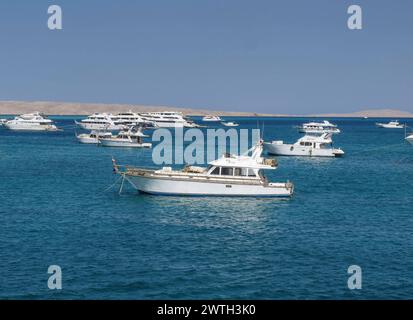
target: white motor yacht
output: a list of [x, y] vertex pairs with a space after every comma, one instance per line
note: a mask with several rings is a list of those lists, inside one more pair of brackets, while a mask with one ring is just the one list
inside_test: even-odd
[[127, 129], [127, 125], [121, 122], [116, 122], [112, 119], [113, 115], [105, 113], [95, 113], [80, 121], [80, 122], [76, 121], [74, 122], [82, 128], [86, 130], [104, 130], [111, 131]]
[[129, 126], [142, 126], [148, 128], [152, 128], [156, 127], [156, 124], [152, 121], [147, 120], [142, 117], [141, 115], [130, 110], [127, 112], [122, 112], [115, 115], [112, 115], [111, 118], [115, 123], [122, 124]]
[[144, 142], [143, 139], [145, 137], [149, 137], [146, 135], [144, 135], [141, 128], [136, 129], [134, 127], [124, 131], [120, 131], [117, 135], [109, 137], [98, 137], [99, 145], [103, 146], [114, 147], [147, 148], [151, 148], [153, 144]]
[[219, 122], [223, 120], [218, 116], [208, 115], [207, 115], [202, 118], [202, 121], [207, 122]]
[[399, 123], [399, 121], [398, 120], [394, 120], [387, 123], [376, 123], [377, 126], [381, 128], [394, 129], [400, 129], [404, 128], [404, 125]]
[[100, 131], [96, 131], [94, 130], [89, 133], [76, 134], [76, 136], [80, 143], [89, 144], [98, 144], [99, 142], [99, 138], [105, 138], [112, 137], [112, 133], [110, 132]]
[[5, 127], [11, 130], [22, 131], [57, 131], [58, 129], [54, 124], [52, 120], [48, 119], [47, 117], [42, 114], [38, 112], [33, 113], [25, 114], [18, 116], [11, 120], [6, 121], [4, 124]]
[[287, 156], [299, 156], [322, 157], [338, 157], [344, 155], [344, 151], [338, 148], [332, 148], [332, 133], [325, 133], [320, 136], [306, 135], [293, 144], [286, 144], [282, 141], [273, 141], [269, 143], [264, 143], [264, 148], [269, 154]]
[[140, 115], [144, 120], [152, 122], [158, 127], [189, 127], [187, 128], [199, 127], [194, 122], [183, 116], [182, 112], [167, 111], [162, 112], [154, 112], [140, 113]]
[[288, 197], [292, 195], [294, 187], [292, 183], [288, 182], [276, 183], [269, 182], [266, 177], [262, 174], [262, 170], [271, 169], [277, 169], [277, 164], [275, 159], [266, 159], [261, 157], [263, 148], [261, 140], [256, 145], [241, 156], [225, 154], [220, 158], [209, 163], [208, 167], [187, 166], [181, 170], [174, 170], [170, 167], [164, 167], [158, 170], [153, 170], [129, 166], [120, 166], [113, 160], [114, 171], [122, 175], [138, 191], [151, 194], [166, 195], [203, 196], [250, 196], [259, 197], [263, 196], [276, 197]]
[[229, 127], [236, 127], [240, 125], [234, 122], [222, 122], [221, 121], [222, 125]]
[[315, 134], [332, 133], [336, 134], [340, 133], [340, 131], [337, 127], [337, 125], [333, 124], [326, 120], [322, 121], [324, 122], [312, 122], [306, 123], [301, 126], [298, 127], [300, 133]]

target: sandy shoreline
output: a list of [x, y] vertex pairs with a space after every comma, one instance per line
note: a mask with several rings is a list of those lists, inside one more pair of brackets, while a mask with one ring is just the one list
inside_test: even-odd
[[137, 112], [166, 111], [178, 111], [182, 112], [186, 115], [193, 116], [213, 115], [226, 116], [237, 116], [278, 117], [348, 117], [397, 118], [413, 118], [413, 113], [398, 110], [388, 109], [373, 109], [350, 113], [342, 113], [298, 115], [290, 114], [269, 114], [249, 112], [235, 112], [199, 109], [165, 106], [133, 105], [119, 104], [83, 103], [79, 103], [39, 101], [34, 102], [16, 101], [0, 101], [0, 114], [5, 115], [15, 115], [37, 111], [41, 112], [48, 115], [88, 115], [97, 112], [105, 112], [114, 113], [123, 112], [131, 110]]

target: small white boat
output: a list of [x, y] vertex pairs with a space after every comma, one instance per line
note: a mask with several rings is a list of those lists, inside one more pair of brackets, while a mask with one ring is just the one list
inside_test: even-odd
[[340, 133], [340, 131], [337, 127], [337, 125], [333, 124], [326, 120], [322, 121], [324, 122], [312, 122], [306, 123], [298, 127], [300, 133], [314, 134], [318, 134], [331, 133], [336, 134]]
[[202, 121], [207, 122], [219, 122], [223, 120], [218, 116], [208, 115], [207, 115], [202, 118]]
[[277, 169], [277, 164], [275, 159], [266, 159], [261, 157], [263, 148], [260, 140], [256, 145], [241, 156], [225, 154], [220, 158], [209, 163], [208, 168], [200, 167], [188, 166], [181, 170], [174, 170], [170, 167], [164, 167], [159, 170], [153, 170], [128, 166], [120, 166], [113, 160], [114, 171], [124, 177], [138, 191], [151, 194], [164, 195], [207, 196], [250, 196], [259, 197], [263, 196], [276, 197], [288, 197], [292, 195], [294, 187], [292, 183], [288, 182], [284, 183], [270, 183], [262, 173], [262, 170], [269, 169]]
[[98, 144], [99, 142], [99, 138], [105, 138], [112, 137], [112, 133], [110, 132], [91, 131], [90, 133], [76, 134], [76, 136], [78, 140], [80, 143], [89, 144]]
[[409, 143], [413, 144], [413, 134], [411, 134], [405, 138]]
[[236, 127], [240, 125], [234, 122], [222, 122], [221, 121], [222, 125], [229, 127]]
[[7, 119], [0, 119], [0, 126], [5, 125], [5, 123], [9, 120]]
[[282, 141], [273, 141], [269, 143], [264, 143], [264, 148], [269, 154], [287, 156], [298, 156], [321, 157], [338, 157], [344, 155], [344, 151], [338, 148], [332, 148], [332, 133], [325, 133], [320, 136], [306, 135], [293, 144], [286, 144]]
[[120, 131], [117, 135], [109, 137], [98, 137], [99, 145], [104, 146], [112, 147], [147, 148], [151, 148], [153, 144], [144, 142], [143, 138], [148, 136], [143, 134], [142, 129], [140, 128], [136, 130], [134, 127], [126, 131]]
[[394, 120], [387, 123], [376, 123], [377, 126], [382, 128], [393, 129], [399, 129], [404, 128], [404, 125], [399, 123], [399, 121], [395, 120]]
[[33, 113], [25, 114], [18, 116], [11, 120], [5, 121], [4, 126], [10, 130], [21, 131], [57, 131], [58, 129], [54, 124], [52, 120], [48, 119], [42, 114], [38, 112]]

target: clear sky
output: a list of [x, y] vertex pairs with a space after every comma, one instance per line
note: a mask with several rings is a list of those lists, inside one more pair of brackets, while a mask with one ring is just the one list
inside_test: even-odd
[[[392, 108], [413, 112], [413, 0], [360, 0], [356, 1], [330, 0], [248, 0], [54, 0], [8, 0], [0, 2], [0, 100], [39, 100], [164, 105], [221, 110], [300, 114], [332, 112], [348, 112], [374, 108]], [[352, 31], [347, 28], [347, 7], [352, 4], [362, 5], [363, 13], [363, 31]], [[47, 27], [47, 7], [52, 4], [59, 4], [63, 10], [63, 31], [50, 31]]]

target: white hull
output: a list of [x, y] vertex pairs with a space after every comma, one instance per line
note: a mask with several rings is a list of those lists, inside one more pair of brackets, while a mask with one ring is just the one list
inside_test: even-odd
[[404, 127], [404, 125], [397, 125], [381, 124], [379, 123], [375, 125], [379, 126], [378, 127], [390, 129], [403, 129]]
[[406, 139], [409, 143], [413, 144], [413, 135], [409, 135], [411, 136], [406, 137]]
[[330, 133], [337, 134], [341, 132], [340, 130], [336, 128], [337, 129], [312, 129], [300, 128], [299, 131], [301, 133], [313, 134], [317, 134]]
[[320, 149], [314, 148], [310, 146], [298, 146], [290, 144], [282, 144], [264, 143], [264, 148], [269, 154], [285, 156], [298, 156], [321, 157], [337, 157], [343, 155], [344, 153], [341, 149]]
[[99, 145], [103, 146], [112, 147], [120, 147], [139, 148], [151, 148], [153, 144], [149, 143], [139, 143], [127, 141], [117, 141], [109, 139], [99, 139]]
[[125, 129], [127, 127], [124, 125], [113, 125], [93, 123], [88, 123], [76, 122], [76, 124], [80, 126], [82, 129], [87, 130], [101, 130], [112, 131]]
[[77, 138], [80, 143], [89, 144], [98, 144], [99, 142], [97, 138], [85, 137], [81, 137], [77, 136]]
[[139, 191], [151, 194], [166, 195], [204, 196], [250, 196], [261, 197], [265, 196], [272, 197], [288, 197], [292, 195], [292, 187], [288, 188], [286, 183], [272, 183], [271, 186], [265, 186], [262, 184], [238, 184], [227, 182], [212, 183], [212, 182], [185, 181], [173, 179], [170, 180], [158, 178], [151, 178], [139, 176], [129, 176], [128, 174], [127, 179]]
[[58, 130], [56, 126], [54, 125], [38, 125], [34, 124], [10, 123], [3, 124], [7, 129], [17, 131], [56, 131]]

